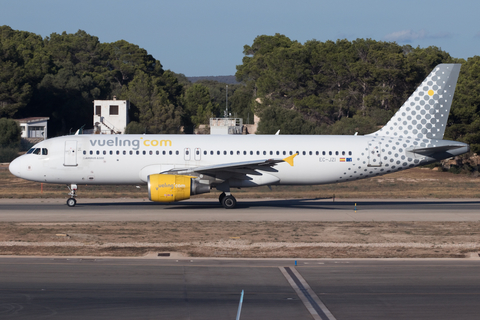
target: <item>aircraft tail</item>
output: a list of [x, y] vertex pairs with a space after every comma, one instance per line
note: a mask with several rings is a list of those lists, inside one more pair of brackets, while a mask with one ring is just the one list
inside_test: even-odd
[[454, 93], [460, 70], [460, 64], [441, 64], [436, 67], [408, 99], [384, 127], [371, 135], [380, 136], [400, 137], [405, 138], [434, 139], [439, 140], [443, 139], [448, 118]]

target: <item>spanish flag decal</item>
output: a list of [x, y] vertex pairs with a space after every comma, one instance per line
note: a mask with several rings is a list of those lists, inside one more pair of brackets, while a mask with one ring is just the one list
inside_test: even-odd
[[340, 162], [345, 162], [346, 160], [346, 158], [340, 158]]

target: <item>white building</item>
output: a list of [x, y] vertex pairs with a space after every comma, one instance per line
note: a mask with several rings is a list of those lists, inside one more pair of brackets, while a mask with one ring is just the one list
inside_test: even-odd
[[50, 117], [28, 117], [30, 118], [15, 119], [19, 124], [21, 128], [22, 132], [21, 137], [25, 139], [30, 138], [37, 138], [46, 139], [47, 137], [47, 123]]
[[238, 134], [242, 134], [243, 124], [243, 119], [239, 118], [210, 118], [210, 135], [217, 135]]
[[99, 134], [121, 134], [125, 133], [125, 129], [129, 121], [128, 116], [128, 112], [130, 105], [129, 101], [125, 100], [117, 100], [114, 96], [114, 100], [94, 100], [94, 115], [93, 119], [94, 127], [94, 133]]

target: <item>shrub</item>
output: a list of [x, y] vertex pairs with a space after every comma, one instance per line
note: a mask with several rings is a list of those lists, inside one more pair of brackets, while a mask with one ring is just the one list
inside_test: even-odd
[[4, 148], [0, 148], [0, 162], [10, 162], [18, 156], [18, 148], [6, 147]]

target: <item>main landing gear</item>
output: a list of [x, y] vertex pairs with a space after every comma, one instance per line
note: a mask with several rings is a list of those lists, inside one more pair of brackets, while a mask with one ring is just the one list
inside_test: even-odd
[[225, 209], [231, 209], [235, 208], [236, 204], [236, 200], [234, 196], [229, 193], [228, 194], [224, 192], [219, 196], [219, 201]]
[[76, 198], [77, 185], [75, 184], [71, 184], [71, 186], [66, 186], [68, 187], [70, 191], [69, 195], [72, 196], [67, 200], [66, 204], [70, 207], [74, 207], [76, 205], [76, 201], [75, 196]]

